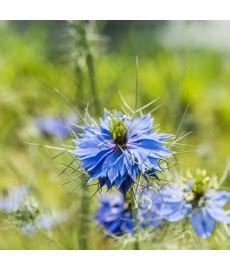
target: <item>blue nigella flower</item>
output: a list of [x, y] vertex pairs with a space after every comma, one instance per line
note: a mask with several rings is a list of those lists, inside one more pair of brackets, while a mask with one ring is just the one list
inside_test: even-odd
[[99, 125], [93, 125], [84, 127], [84, 133], [81, 139], [75, 141], [78, 148], [74, 152], [79, 158], [85, 171], [90, 175], [90, 181], [98, 178], [100, 187], [106, 185], [109, 190], [114, 186], [120, 190], [124, 195], [135, 182], [138, 176], [142, 174], [150, 177], [157, 178], [156, 173], [161, 171], [159, 161], [170, 157], [173, 153], [162, 143], [172, 135], [153, 132], [153, 118], [149, 115], [133, 119], [116, 111], [110, 115], [106, 110], [103, 121], [102, 118]]
[[193, 229], [198, 236], [204, 239], [210, 238], [213, 232], [217, 222], [224, 223], [230, 223], [230, 217], [228, 213], [224, 210], [224, 207], [227, 203], [230, 198], [230, 193], [223, 191], [217, 191], [209, 185], [209, 181], [205, 181], [209, 178], [206, 177], [198, 179], [189, 179], [186, 185], [181, 187], [174, 185], [164, 188], [160, 191], [161, 202], [157, 201], [157, 207], [160, 209], [159, 212], [167, 221], [172, 222], [176, 222], [187, 218], [191, 224]]
[[[134, 232], [134, 223], [131, 205], [123, 195], [119, 194], [113, 194], [111, 195], [103, 196], [101, 199], [101, 205], [99, 209], [95, 218], [99, 224], [103, 226], [109, 234], [112, 234], [118, 236]], [[138, 204], [137, 225], [139, 229], [150, 228], [155, 228], [160, 225], [163, 221], [157, 213], [155, 202], [157, 198], [156, 193], [152, 190], [146, 190], [138, 195]]]
[[38, 117], [35, 122], [36, 126], [40, 133], [46, 136], [52, 136], [64, 138], [68, 137], [70, 133], [67, 125], [63, 119], [56, 117], [48, 117], [44, 118]]
[[128, 233], [132, 233], [134, 228], [133, 222], [133, 218], [131, 210], [128, 204], [124, 202], [124, 197], [121, 195], [111, 195], [109, 196], [105, 196], [101, 198], [101, 206], [99, 209], [95, 218], [97, 222], [105, 228], [108, 233], [113, 235], [120, 236]]
[[46, 136], [60, 137], [60, 138], [64, 139], [71, 135], [71, 131], [77, 131], [78, 133], [78, 129], [74, 126], [74, 123], [76, 123], [76, 117], [71, 114], [69, 116], [63, 117], [52, 116], [44, 117], [39, 117], [35, 119], [35, 123], [36, 127], [40, 133]]
[[54, 225], [54, 221], [51, 216], [45, 213], [41, 212], [41, 211], [37, 202], [31, 195], [30, 191], [27, 187], [23, 186], [15, 187], [8, 190], [6, 194], [0, 198], [0, 210], [8, 215], [9, 221], [19, 229], [23, 233], [27, 234], [31, 234], [35, 233], [38, 228], [46, 230], [50, 230]]

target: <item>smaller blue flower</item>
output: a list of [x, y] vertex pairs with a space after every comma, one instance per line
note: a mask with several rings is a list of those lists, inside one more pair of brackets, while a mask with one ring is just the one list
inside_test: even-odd
[[77, 131], [78, 133], [79, 129], [73, 124], [76, 123], [76, 117], [71, 114], [66, 117], [49, 116], [47, 117], [39, 117], [35, 119], [35, 123], [36, 127], [41, 134], [46, 136], [57, 137], [64, 139], [71, 135], [72, 131], [76, 132]]
[[[126, 234], [133, 233], [134, 229], [134, 223], [131, 206], [131, 203], [127, 202], [128, 200], [125, 201], [124, 196], [120, 194], [107, 196], [102, 197], [101, 202], [101, 206], [98, 211], [96, 218], [97, 222], [105, 228], [108, 233], [113, 235], [120, 236]], [[157, 199], [156, 194], [153, 189], [146, 190], [138, 195], [138, 200], [139, 204], [137, 218], [137, 223], [138, 229], [155, 228], [161, 224], [162, 224], [162, 220], [157, 213], [156, 209], [155, 200]]]
[[95, 218], [97, 222], [105, 228], [108, 234], [111, 234], [116, 236], [120, 236], [126, 234], [132, 233], [134, 228], [133, 219], [131, 209], [129, 209], [129, 205], [126, 204], [122, 195], [113, 195], [109, 196], [103, 196], [101, 199], [101, 205]]
[[0, 211], [1, 211], [7, 214], [10, 223], [18, 228], [22, 233], [27, 234], [34, 234], [37, 229], [50, 230], [54, 227], [55, 221], [50, 215], [43, 212], [39, 207], [39, 205], [35, 199], [31, 195], [30, 189], [24, 186], [20, 186], [18, 187], [14, 187], [8, 190], [4, 196], [0, 197]]
[[158, 203], [159, 211], [160, 215], [165, 219], [170, 222], [176, 222], [184, 219], [188, 219], [191, 224], [193, 229], [198, 236], [204, 239], [210, 238], [215, 228], [217, 222], [222, 223], [230, 223], [230, 217], [228, 213], [224, 210], [224, 206], [226, 205], [230, 198], [230, 193], [223, 191], [217, 191], [213, 188], [211, 188], [208, 181], [204, 181], [208, 177], [201, 179], [189, 179], [186, 185], [184, 185], [181, 187], [174, 185], [161, 189], [159, 197], [161, 197], [161, 204]]
[[36, 126], [40, 133], [46, 136], [53, 136], [58, 137], [65, 138], [69, 136], [69, 130], [64, 120], [57, 117], [48, 117], [44, 118], [38, 117], [35, 122]]

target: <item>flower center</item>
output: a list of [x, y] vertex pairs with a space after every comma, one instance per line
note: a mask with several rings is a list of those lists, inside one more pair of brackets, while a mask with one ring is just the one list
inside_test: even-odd
[[206, 171], [198, 169], [196, 171], [196, 175], [193, 177], [191, 174], [189, 178], [193, 180], [193, 183], [191, 189], [185, 191], [184, 194], [184, 199], [188, 202], [192, 204], [193, 204], [194, 207], [201, 207], [205, 205], [206, 203], [205, 193], [207, 189], [212, 188], [213, 188], [213, 183], [212, 178], [211, 178], [207, 176]]
[[36, 206], [33, 201], [27, 200], [26, 202], [21, 205], [18, 209], [11, 214], [14, 219], [19, 223], [25, 224], [26, 223], [34, 222], [37, 217], [40, 213], [40, 209], [39, 211], [37, 204]]
[[203, 194], [205, 192], [209, 185], [207, 184], [209, 184], [206, 180], [205, 178], [201, 179], [196, 179], [193, 186], [193, 190], [195, 194]]
[[127, 139], [127, 131], [125, 122], [122, 119], [118, 118], [117, 119], [113, 118], [112, 117], [110, 126], [109, 128], [112, 135], [112, 137], [115, 143], [121, 147], [124, 147], [126, 145]]
[[197, 193], [193, 191], [188, 191], [190, 192], [185, 192], [184, 195], [184, 199], [187, 203], [191, 203], [193, 206], [194, 207], [202, 207], [205, 202], [203, 198], [204, 193]]

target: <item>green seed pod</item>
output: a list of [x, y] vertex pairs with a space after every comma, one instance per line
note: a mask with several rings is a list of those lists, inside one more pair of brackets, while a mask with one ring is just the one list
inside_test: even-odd
[[121, 147], [124, 147], [126, 143], [127, 139], [127, 133], [126, 126], [123, 120], [119, 118], [115, 119], [113, 118], [115, 117], [111, 116], [111, 121], [110, 128], [109, 128], [113, 138], [114, 142]]

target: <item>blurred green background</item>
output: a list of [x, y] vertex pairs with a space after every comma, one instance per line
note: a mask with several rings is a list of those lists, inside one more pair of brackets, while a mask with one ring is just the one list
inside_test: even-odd
[[[222, 175], [230, 156], [229, 132], [230, 128], [230, 43], [229, 22], [217, 21], [104, 21], [71, 22], [63, 21], [1, 21], [0, 26], [0, 150], [1, 189], [24, 184], [32, 186], [45, 207], [53, 211], [68, 210], [70, 214], [69, 220], [55, 228], [48, 238], [39, 232], [32, 236], [26, 236], [6, 226], [2, 218], [0, 229], [0, 249], [78, 249], [82, 218], [92, 220], [89, 229], [88, 249], [106, 249], [121, 248], [120, 242], [106, 238], [93, 221], [99, 195], [95, 195], [90, 201], [89, 217], [81, 217], [82, 201], [82, 191], [77, 180], [67, 184], [63, 184], [70, 179], [68, 172], [59, 175], [65, 167], [62, 163], [68, 164], [69, 156], [61, 156], [52, 160], [60, 151], [24, 144], [27, 142], [62, 147], [63, 143], [71, 144], [71, 139], [48, 138], [38, 133], [33, 120], [42, 116], [67, 116], [72, 109], [54, 89], [58, 89], [78, 110], [83, 111], [87, 104], [91, 115], [99, 116], [104, 107], [111, 109], [119, 109], [124, 106], [119, 95], [119, 91], [131, 107], [135, 107], [136, 55], [139, 60], [139, 82], [138, 107], [142, 106], [154, 99], [159, 98], [155, 106], [162, 105], [152, 113], [161, 131], [175, 134], [185, 111], [186, 112], [180, 131], [192, 132], [180, 143], [192, 145], [192, 147], [183, 146], [178, 150], [179, 170], [204, 168], [211, 174]], [[216, 240], [215, 235], [211, 241], [202, 241], [203, 247], [218, 249], [229, 248], [228, 241]], [[143, 243], [143, 248], [173, 248], [172, 241], [170, 246], [157, 240]], [[89, 197], [95, 193], [95, 187], [89, 189]], [[196, 248], [193, 243], [183, 248]], [[229, 177], [225, 181], [225, 186], [229, 186]]]

